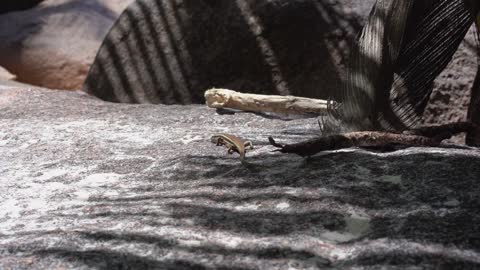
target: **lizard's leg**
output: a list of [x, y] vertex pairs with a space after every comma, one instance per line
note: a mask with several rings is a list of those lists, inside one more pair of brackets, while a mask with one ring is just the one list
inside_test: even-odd
[[232, 153], [236, 152], [234, 147], [230, 147], [228, 150], [228, 154], [234, 154]]
[[247, 148], [247, 146], [250, 150], [254, 149], [253, 144], [251, 141], [245, 141], [244, 143], [244, 147]]
[[217, 141], [216, 146], [220, 146], [224, 144], [223, 139], [222, 138], [218, 138]]

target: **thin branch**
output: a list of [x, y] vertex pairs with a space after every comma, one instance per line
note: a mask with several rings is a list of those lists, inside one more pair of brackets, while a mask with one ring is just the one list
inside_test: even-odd
[[465, 122], [438, 126], [428, 127], [412, 130], [410, 134], [402, 133], [404, 134], [385, 132], [371, 131], [353, 132], [322, 137], [294, 144], [286, 145], [282, 145], [278, 143], [271, 137], [269, 137], [269, 143], [279, 149], [275, 150], [284, 153], [293, 153], [304, 157], [308, 157], [316, 154], [322, 151], [335, 150], [352, 147], [384, 147], [393, 145], [412, 146], [425, 146], [430, 147], [439, 146], [442, 141], [450, 138], [454, 135], [460, 133], [465, 132], [477, 127], [471, 123]]

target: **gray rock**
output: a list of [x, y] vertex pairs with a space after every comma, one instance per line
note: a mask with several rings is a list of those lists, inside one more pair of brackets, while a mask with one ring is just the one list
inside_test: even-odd
[[179, 1], [157, 0], [139, 0], [129, 6], [115, 24], [101, 47], [84, 85], [84, 90], [104, 100], [125, 103], [153, 103], [176, 104], [203, 103], [203, 92], [212, 87], [222, 87], [250, 93], [289, 94], [311, 97], [323, 98], [336, 97], [344, 75], [344, 64], [355, 36], [372, 1], [357, 2], [328, 0], [321, 1], [305, 0], [214, 1], [204, 0], [183, 0]]
[[58, 89], [80, 89], [84, 81], [90, 66], [102, 41], [110, 28], [120, 13], [133, 0], [119, 0], [115, 1], [99, 0], [78, 1], [74, 0], [45, 0], [35, 7], [24, 11], [4, 14], [0, 15], [0, 64], [16, 76], [18, 81]]
[[[0, 91], [0, 242], [0, 269], [31, 269], [317, 269], [321, 268], [392, 269], [473, 269], [480, 267], [480, 154], [478, 150], [453, 148], [412, 148], [389, 153], [378, 153], [356, 149], [323, 153], [306, 160], [296, 156], [272, 152], [266, 138], [272, 134], [279, 142], [290, 143], [317, 136], [316, 119], [298, 119], [286, 121], [245, 113], [220, 115], [202, 105], [132, 105], [107, 103], [78, 92], [57, 92], [49, 90], [1, 86]], [[236, 155], [228, 155], [225, 149], [209, 143], [209, 136], [217, 132], [229, 132], [254, 141], [256, 148], [247, 154], [248, 166], [242, 166]]]

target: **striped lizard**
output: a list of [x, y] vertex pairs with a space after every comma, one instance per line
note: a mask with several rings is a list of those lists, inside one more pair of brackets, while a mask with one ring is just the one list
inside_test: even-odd
[[253, 149], [253, 145], [251, 141], [243, 141], [239, 138], [233, 135], [222, 133], [218, 134], [216, 134], [211, 137], [211, 142], [217, 144], [215, 145], [220, 146], [222, 145], [228, 148], [228, 154], [233, 154], [233, 152], [236, 152], [240, 154], [240, 161], [244, 161], [245, 157], [246, 149], [248, 146], [249, 150]]

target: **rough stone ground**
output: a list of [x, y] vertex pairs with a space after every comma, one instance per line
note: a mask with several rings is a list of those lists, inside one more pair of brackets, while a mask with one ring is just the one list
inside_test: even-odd
[[[388, 153], [378, 153], [356, 149], [325, 153], [306, 160], [296, 156], [272, 153], [266, 139], [271, 134], [280, 142], [293, 142], [315, 136], [318, 128], [315, 119], [278, 120], [247, 113], [219, 115], [204, 106], [131, 105], [107, 103], [79, 93], [1, 86], [0, 95], [0, 269], [316, 269], [320, 268], [391, 269], [480, 269], [480, 151], [472, 149], [452, 148], [414, 148]], [[246, 155], [250, 165], [242, 166], [235, 155], [228, 156], [225, 149], [208, 142], [213, 133], [224, 131], [251, 139], [257, 148]]]

